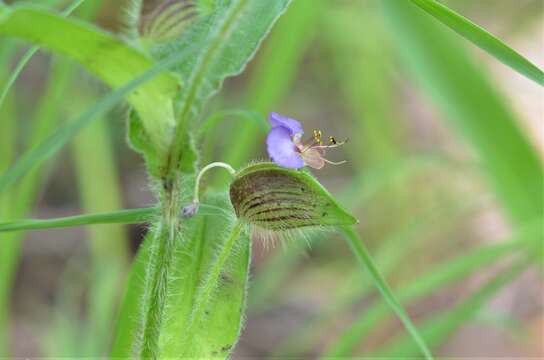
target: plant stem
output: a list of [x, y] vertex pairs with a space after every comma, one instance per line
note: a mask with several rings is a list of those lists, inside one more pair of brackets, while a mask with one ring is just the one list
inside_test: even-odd
[[356, 232], [354, 231], [352, 227], [341, 227], [342, 232], [356, 258], [369, 272], [376, 286], [385, 300], [396, 314], [419, 347], [426, 359], [432, 360], [433, 356], [418, 331], [405, 311], [396, 299], [388, 285], [379, 272], [373, 261], [371, 256]]
[[179, 224], [179, 181], [174, 181], [171, 188], [166, 188], [163, 194], [162, 209], [162, 219], [158, 226], [157, 233], [154, 239], [151, 255], [146, 278], [146, 291], [144, 303], [144, 317], [142, 346], [140, 350], [140, 358], [151, 358], [155, 359], [159, 357], [159, 340], [168, 287], [168, 282], [173, 257], [175, 249], [175, 243], [177, 236]]

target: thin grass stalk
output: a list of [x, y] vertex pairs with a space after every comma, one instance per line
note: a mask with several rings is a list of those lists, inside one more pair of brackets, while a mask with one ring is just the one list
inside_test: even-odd
[[353, 253], [356, 258], [364, 268], [364, 270], [369, 272], [374, 283], [382, 295], [384, 299], [396, 314], [426, 359], [430, 360], [434, 358], [422, 337], [403, 308], [396, 299], [392, 291], [387, 284], [376, 267], [371, 256], [356, 232], [350, 227], [342, 227], [341, 231], [348, 243]]
[[[40, 101], [32, 121], [34, 125], [27, 140], [29, 146], [34, 146], [43, 140], [57, 123], [59, 118], [56, 114], [59, 110], [57, 106], [65, 91], [74, 71], [73, 67], [61, 62], [55, 62], [52, 67], [50, 80]], [[0, 318], [0, 335], [4, 335], [2, 342], [9, 343], [8, 319], [9, 299], [14, 275], [18, 262], [23, 233], [15, 234], [2, 235], [2, 250], [0, 254], [0, 311], [4, 313]], [[39, 190], [39, 186], [47, 175], [43, 167], [37, 167], [26, 175], [19, 183], [15, 191], [10, 192], [9, 210], [5, 219], [12, 219], [23, 218], [31, 209]], [[0, 356], [9, 356], [9, 349], [0, 349]], [[17, 138], [13, 129], [13, 139]]]
[[[108, 342], [112, 334], [113, 323], [119, 293], [129, 262], [129, 252], [127, 234], [123, 225], [111, 225], [88, 228], [90, 253], [92, 262], [91, 269], [89, 311], [87, 319], [87, 354], [105, 356], [108, 349]], [[121, 208], [121, 191], [119, 186], [117, 169], [109, 136], [108, 125], [105, 121], [110, 119], [104, 118], [92, 124], [75, 139], [73, 150], [76, 170], [82, 207], [85, 213], [92, 213], [98, 211], [117, 210]], [[102, 174], [99, 178], [95, 174]]]
[[445, 25], [488, 53], [495, 58], [519, 73], [542, 86], [544, 86], [544, 72], [516, 51], [507, 45], [483, 28], [439, 2], [435, 0], [411, 0], [411, 2]]
[[[0, 92], [0, 108], [1, 108], [9, 91], [23, 70], [34, 55], [40, 50], [40, 46], [33, 46], [26, 52], [18, 63], [13, 71], [5, 83], [3, 87]], [[62, 13], [63, 16], [68, 16], [80, 6], [85, 0], [76, 0], [65, 10]]]

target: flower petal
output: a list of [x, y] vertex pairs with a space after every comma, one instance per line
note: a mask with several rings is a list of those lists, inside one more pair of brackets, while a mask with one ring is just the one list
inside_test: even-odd
[[267, 137], [267, 150], [270, 157], [275, 163], [283, 167], [296, 169], [304, 167], [304, 163], [292, 140], [290, 129], [282, 126], [277, 126], [272, 128]]
[[323, 160], [322, 153], [319, 149], [310, 148], [302, 153], [301, 155], [305, 164], [315, 169], [321, 169], [325, 165], [325, 161]]
[[297, 120], [286, 117], [272, 111], [269, 115], [269, 121], [273, 128], [280, 126], [287, 128], [290, 132], [290, 135], [301, 134], [301, 136], [304, 132], [301, 123]]

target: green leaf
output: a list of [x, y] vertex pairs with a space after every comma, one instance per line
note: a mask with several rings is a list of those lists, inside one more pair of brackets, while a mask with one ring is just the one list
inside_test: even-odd
[[309, 226], [346, 225], [357, 223], [356, 219], [346, 210], [340, 206], [328, 191], [314, 178], [306, 171], [300, 171], [283, 168], [271, 163], [258, 163], [249, 166], [237, 173], [230, 187], [230, 198], [238, 217], [254, 225], [271, 230], [285, 230]]
[[[250, 255], [250, 243], [248, 233], [243, 225], [235, 220], [230, 206], [224, 196], [209, 196], [208, 202], [224, 210], [222, 215], [208, 216], [200, 212], [194, 217], [185, 221], [182, 230], [175, 238], [170, 267], [171, 271], [165, 274], [165, 288], [159, 292], [164, 296], [164, 304], [156, 311], [149, 311], [148, 307], [157, 305], [150, 297], [152, 293], [148, 284], [144, 301], [143, 314], [144, 318], [153, 314], [160, 317], [160, 322], [144, 321], [145, 327], [138, 332], [140, 340], [135, 343], [143, 343], [142, 356], [152, 356], [163, 358], [185, 357], [190, 358], [226, 358], [235, 344], [239, 336], [245, 307], [245, 298]], [[149, 339], [141, 338], [149, 335], [158, 336], [156, 348], [145, 348], [150, 345]], [[155, 256], [151, 255], [149, 267], [151, 271], [158, 269]], [[152, 254], [161, 243], [154, 239], [151, 250]], [[160, 327], [148, 331], [148, 325]], [[153, 278], [148, 275], [148, 281]]]
[[57, 131], [43, 141], [24, 153], [17, 161], [14, 165], [0, 176], [0, 193], [10, 186], [14, 185], [21, 177], [50, 157], [58, 151], [84, 127], [95, 119], [97, 115], [111, 109], [127, 95], [143, 84], [161, 74], [166, 70], [176, 64], [182, 59], [192, 53], [197, 48], [194, 46], [189, 46], [168, 58], [158, 63], [141, 75], [109, 94], [102, 97], [96, 104], [89, 108], [78, 118], [57, 129]]
[[180, 92], [178, 121], [175, 132], [174, 141], [169, 151], [169, 156], [165, 165], [165, 177], [171, 177], [184, 161], [182, 157], [188, 146], [186, 133], [191, 123], [198, 117], [203, 106], [208, 99], [218, 91], [225, 78], [239, 74], [254, 54], [276, 20], [286, 9], [291, 0], [264, 1], [256, 0], [219, 1], [211, 14], [201, 17], [180, 37], [171, 42], [157, 45], [151, 50], [154, 57], [162, 59], [190, 43], [201, 49], [198, 56], [184, 59], [175, 69], [180, 75], [185, 85], [184, 91]]
[[435, 0], [412, 0], [410, 1], [459, 34], [497, 59], [519, 73], [541, 85], [544, 85], [544, 72], [535, 65], [497, 38], [481, 27]]
[[[213, 357], [227, 358], [237, 341], [240, 333], [246, 302], [245, 298], [249, 268], [250, 242], [248, 234], [241, 223], [231, 224], [230, 235], [222, 243], [211, 239], [221, 239], [220, 234], [225, 234], [225, 221], [221, 224], [209, 219], [201, 223], [200, 230], [205, 238], [195, 239], [192, 246], [202, 246], [200, 258], [190, 259], [194, 256], [188, 256], [184, 259], [178, 259], [177, 265], [189, 265], [174, 275], [179, 275], [177, 283], [172, 284], [175, 290], [187, 290], [181, 293], [193, 295], [187, 298], [173, 297], [166, 307], [174, 310], [165, 312], [171, 320], [166, 322], [162, 332], [161, 353], [166, 357], [208, 358]], [[184, 284], [187, 278], [197, 280], [189, 284]]]
[[[110, 34], [103, 32], [84, 23], [73, 20], [66, 19], [47, 11], [28, 7], [0, 8], [0, 33], [22, 38], [64, 55], [78, 62], [113, 88], [119, 88], [124, 84], [142, 74], [153, 67], [154, 62], [141, 52], [125, 44]], [[162, 73], [144, 84], [137, 90], [130, 92], [127, 96], [128, 102], [137, 110], [141, 117], [145, 128], [155, 145], [160, 148], [169, 143], [170, 132], [174, 124], [174, 117], [172, 100], [179, 88], [179, 83], [177, 79], [167, 73]]]
[[414, 77], [444, 114], [446, 118], [476, 151], [482, 168], [486, 173], [498, 197], [508, 212], [513, 222], [521, 226], [544, 213], [544, 189], [542, 185], [543, 171], [541, 161], [536, 151], [521, 130], [506, 101], [498, 94], [485, 74], [485, 70], [475, 64], [469, 57], [465, 49], [428, 17], [406, 1], [386, 0], [381, 3], [391, 25], [392, 34], [404, 62], [410, 69]]
[[136, 111], [130, 110], [128, 114], [127, 125], [127, 141], [130, 147], [135, 151], [141, 154], [144, 158], [148, 172], [152, 175], [158, 176], [158, 169], [161, 164], [161, 159], [159, 151], [154, 145], [150, 138], [149, 134], [145, 130], [142, 121]]
[[371, 277], [386, 303], [392, 308], [410, 335], [412, 341], [416, 344], [420, 351], [426, 359], [434, 359], [427, 345], [402, 306], [397, 300], [392, 291], [377, 269], [371, 256], [356, 232], [350, 227], [343, 227], [342, 231], [353, 253], [356, 258], [370, 274]]

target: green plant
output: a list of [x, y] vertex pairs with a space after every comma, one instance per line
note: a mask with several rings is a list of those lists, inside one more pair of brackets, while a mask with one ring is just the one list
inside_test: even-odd
[[[329, 226], [344, 236], [363, 273], [367, 273], [386, 302], [379, 302], [330, 348], [330, 355], [349, 355], [366, 330], [392, 309], [410, 335], [382, 352], [397, 355], [414, 354], [413, 346], [429, 360], [440, 342], [502, 286], [524, 270], [531, 260], [525, 257], [459, 307], [433, 321], [424, 322], [421, 334], [403, 307], [404, 302], [423, 295], [501, 257], [520, 244], [516, 243], [468, 254], [394, 294], [354, 227], [357, 221], [307, 170], [292, 170], [261, 161], [236, 170], [246, 161], [263, 127], [262, 114], [285, 96], [293, 71], [328, 10], [300, 0], [292, 5], [291, 21], [272, 37], [257, 74], [251, 82], [248, 109], [222, 110], [211, 115], [205, 113], [210, 100], [219, 91], [225, 79], [242, 73], [279, 17], [289, 8], [291, 0], [191, 1], [187, 7], [171, 1], [148, 18], [142, 18], [143, 0], [130, 0], [127, 6], [125, 37], [116, 36], [86, 23], [37, 7], [0, 5], [0, 34], [24, 39], [75, 61], [114, 90], [46, 138], [52, 127], [51, 114], [39, 120], [47, 122], [24, 154], [11, 165], [14, 147], [9, 136], [13, 122], [2, 123], [6, 135], [0, 159], [2, 205], [15, 196], [19, 197], [17, 210], [0, 209], [3, 217], [16, 220], [0, 222], [0, 233], [9, 232], [7, 259], [13, 263], [18, 239], [15, 231], [97, 224], [147, 223], [150, 229], [133, 263], [116, 326], [111, 356], [155, 358], [167, 357], [229, 357], [240, 336], [246, 308], [252, 234], [293, 238], [310, 237]], [[542, 85], [542, 71], [487, 32], [441, 4], [431, 0], [384, 0], [381, 4], [402, 57], [442, 111], [479, 154], [483, 168], [515, 227], [542, 220], [542, 168], [538, 157], [483, 74], [415, 7], [413, 3], [520, 73]], [[79, 134], [74, 149], [84, 207], [90, 212], [115, 210], [120, 202], [114, 176], [91, 182], [93, 172], [113, 173], [112, 152], [103, 144], [93, 160], [86, 154], [108, 134], [95, 120], [124, 100], [128, 104], [127, 135], [129, 146], [144, 158], [150, 186], [157, 200], [155, 207], [116, 211], [45, 220], [17, 220], [25, 216], [37, 183], [37, 169]], [[372, 119], [355, 123], [356, 132], [365, 134], [369, 153], [359, 159], [359, 149], [351, 154], [360, 167], [370, 164], [379, 170], [382, 161], [398, 170], [402, 149], [395, 143], [396, 130], [390, 121], [383, 129], [382, 124], [397, 115], [387, 105], [391, 84], [382, 82], [377, 74], [390, 68], [376, 53], [381, 47], [367, 38], [359, 53], [371, 52], [372, 71], [355, 72], [360, 65], [337, 55], [334, 60], [339, 72], [349, 67], [342, 80], [353, 111], [361, 118], [370, 112]], [[96, 279], [94, 293], [113, 290], [116, 284], [97, 272], [101, 267], [118, 262], [114, 277], [121, 282], [128, 256], [120, 227], [95, 232], [91, 241]], [[229, 163], [201, 164], [204, 142], [213, 154], [214, 133], [226, 117], [251, 120], [224, 156]], [[295, 132], [290, 138], [308, 165], [324, 165], [322, 149], [342, 145], [333, 138], [324, 146], [317, 131], [310, 145], [303, 145]], [[225, 167], [230, 174], [227, 193], [223, 186], [205, 188], [200, 181], [209, 168]], [[20, 72], [38, 48], [29, 49], [2, 89], [0, 102], [9, 112], [12, 107], [9, 90]], [[57, 67], [52, 88], [69, 84], [71, 67]], [[351, 208], [361, 204], [353, 194], [367, 174], [359, 171], [347, 193]], [[113, 317], [115, 298], [102, 303], [99, 295], [94, 305], [97, 312]], [[0, 279], [0, 304], [3, 308], [10, 282]], [[104, 323], [90, 325], [88, 334], [101, 334]], [[350, 43], [342, 43], [332, 51], [351, 51]], [[96, 171], [84, 162], [92, 160], [103, 167]], [[359, 96], [374, 107], [359, 107]], [[382, 33], [388, 28], [369, 18]], [[65, 11], [65, 16], [81, 4], [80, 0]], [[274, 62], [275, 51], [287, 60]], [[379, 175], [376, 181], [380, 187], [387, 176]], [[398, 251], [390, 258], [398, 259], [404, 252]], [[359, 81], [370, 80], [360, 91]], [[116, 245], [106, 241], [109, 236], [116, 238]], [[15, 267], [9, 266], [7, 279]], [[0, 330], [5, 321], [0, 315]], [[16, 196], [7, 192], [16, 188]]]

